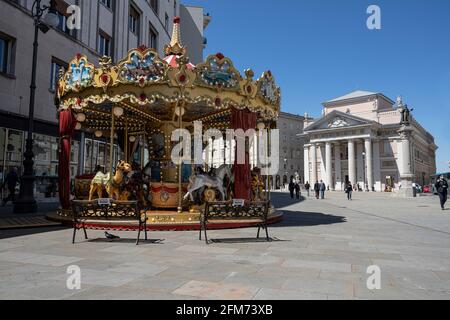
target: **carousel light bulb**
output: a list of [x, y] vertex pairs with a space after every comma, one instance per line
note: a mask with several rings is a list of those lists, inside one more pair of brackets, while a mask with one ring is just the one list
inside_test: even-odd
[[83, 113], [78, 113], [76, 116], [77, 121], [81, 123], [85, 121], [86, 119], [86, 115]]
[[82, 127], [81, 123], [79, 122], [78, 122], [75, 127], [75, 130], [80, 130]]
[[99, 138], [103, 136], [103, 132], [99, 130], [95, 131], [95, 135], [98, 139]]
[[124, 109], [120, 107], [115, 107], [113, 110], [114, 115], [117, 117], [121, 117], [124, 113]]
[[185, 114], [185, 108], [183, 107], [176, 107], [175, 109], [175, 113], [178, 117], [180, 116], [184, 116]]
[[265, 128], [265, 124], [262, 122], [261, 122], [257, 124], [257, 128], [260, 130], [264, 130]]
[[130, 142], [134, 143], [136, 141], [136, 137], [134, 136], [130, 136], [129, 139]]

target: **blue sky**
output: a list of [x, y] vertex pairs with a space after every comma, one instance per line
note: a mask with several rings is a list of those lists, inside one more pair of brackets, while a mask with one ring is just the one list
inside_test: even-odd
[[[250, 67], [258, 75], [269, 68], [274, 74], [283, 94], [282, 111], [304, 115], [305, 111], [316, 117], [320, 116], [322, 102], [356, 90], [364, 90], [382, 92], [393, 100], [401, 94], [405, 102], [415, 109], [413, 115], [435, 138], [438, 146], [437, 163], [438, 170], [450, 171], [448, 164], [450, 160], [450, 0], [371, 0], [184, 0], [185, 4], [203, 6], [213, 19], [206, 32], [208, 43], [205, 55], [220, 52], [232, 59], [240, 71]], [[381, 30], [369, 30], [366, 26], [368, 5], [377, 4], [381, 9]]]

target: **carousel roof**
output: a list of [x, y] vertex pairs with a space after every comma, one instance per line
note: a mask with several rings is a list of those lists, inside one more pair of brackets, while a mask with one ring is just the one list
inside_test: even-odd
[[[98, 66], [93, 65], [85, 55], [78, 54], [69, 64], [69, 69], [60, 75], [56, 97], [56, 103], [62, 109], [71, 108], [76, 112], [86, 113], [87, 119], [94, 119], [97, 126], [107, 127], [110, 117], [112, 106], [120, 106], [126, 111], [137, 129], [149, 123], [157, 123], [165, 121], [173, 121], [176, 117], [176, 106], [184, 107], [183, 121], [213, 121], [217, 124], [223, 123], [225, 127], [232, 109], [247, 109], [258, 114], [258, 118], [264, 120], [275, 120], [279, 115], [281, 98], [280, 91], [271, 72], [267, 71], [257, 80], [253, 80], [254, 74], [250, 69], [245, 70], [245, 76], [241, 75], [229, 58], [220, 53], [208, 56], [204, 62], [197, 65], [190, 63], [186, 53], [186, 47], [182, 45], [180, 34], [180, 20], [177, 16], [174, 20], [172, 41], [164, 49], [166, 57], [160, 58], [157, 52], [153, 49], [143, 46], [129, 51], [127, 57], [113, 65], [110, 57], [101, 58]], [[128, 125], [119, 121], [115, 124], [118, 128]]]

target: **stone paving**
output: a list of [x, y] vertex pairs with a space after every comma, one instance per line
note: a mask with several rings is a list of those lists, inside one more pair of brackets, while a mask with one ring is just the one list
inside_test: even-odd
[[[88, 231], [91, 241], [84, 241], [82, 233], [78, 233], [77, 244], [71, 245], [71, 229], [0, 230], [0, 299], [242, 299], [450, 299], [450, 210], [441, 211], [435, 196], [428, 196], [409, 200], [393, 198], [388, 194], [355, 193], [353, 202], [346, 201], [344, 193], [329, 193], [324, 201], [310, 198], [294, 203], [285, 193], [275, 193], [273, 197], [275, 205], [285, 212], [285, 220], [269, 229], [274, 242], [255, 242], [256, 229], [246, 229], [211, 231], [209, 237], [223, 241], [208, 246], [198, 240], [198, 232], [151, 232], [152, 242], [134, 246], [135, 232], [116, 233], [123, 239], [113, 242], [107, 242], [100, 231]], [[70, 290], [66, 288], [67, 268], [70, 264], [81, 267], [81, 290]], [[369, 290], [366, 284], [368, 277], [367, 266], [378, 265], [381, 269], [381, 290]]]

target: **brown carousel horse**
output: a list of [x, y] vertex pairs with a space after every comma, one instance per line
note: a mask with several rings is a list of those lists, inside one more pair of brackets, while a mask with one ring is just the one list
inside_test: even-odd
[[132, 173], [125, 186], [125, 189], [128, 194], [128, 196], [134, 200], [138, 201], [144, 207], [148, 205], [148, 194], [150, 175], [149, 168], [148, 164], [143, 171], [138, 163], [132, 163]]
[[89, 201], [92, 201], [95, 193], [97, 193], [98, 197], [102, 199], [102, 190], [104, 185], [107, 192], [112, 199], [119, 200], [123, 200], [121, 196], [121, 187], [125, 180], [125, 174], [131, 171], [131, 165], [122, 160], [118, 163], [115, 174], [112, 180], [110, 178], [110, 173], [104, 174], [102, 172], [98, 172], [91, 182], [89, 197]]

